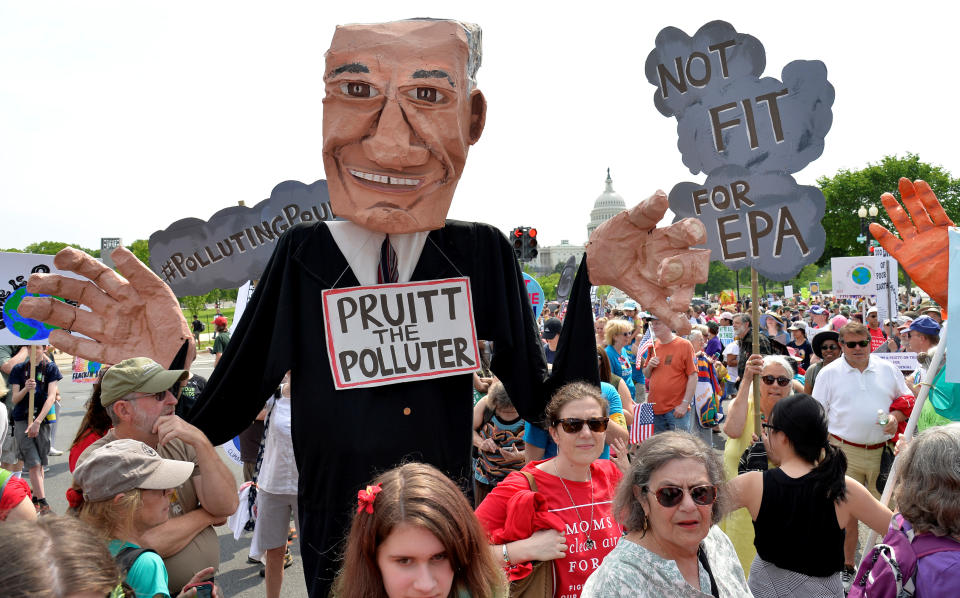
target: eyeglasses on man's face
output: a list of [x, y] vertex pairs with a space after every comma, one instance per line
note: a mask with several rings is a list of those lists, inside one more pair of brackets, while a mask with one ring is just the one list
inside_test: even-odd
[[859, 341], [845, 341], [843, 344], [847, 347], [852, 349], [859, 346], [864, 348], [870, 346], [870, 341], [866, 339]]

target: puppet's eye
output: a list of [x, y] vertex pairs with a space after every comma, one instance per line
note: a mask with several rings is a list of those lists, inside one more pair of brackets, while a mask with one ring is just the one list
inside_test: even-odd
[[447, 98], [442, 92], [435, 88], [429, 87], [418, 87], [408, 91], [407, 94], [411, 97], [416, 100], [433, 104], [440, 104], [446, 102]]
[[370, 98], [378, 95], [378, 91], [369, 84], [360, 82], [347, 82], [340, 85], [343, 93], [352, 97], [363, 98]]

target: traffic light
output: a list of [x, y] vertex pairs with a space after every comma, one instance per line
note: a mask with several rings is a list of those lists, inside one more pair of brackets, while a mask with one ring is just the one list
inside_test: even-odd
[[518, 260], [523, 259], [523, 248], [524, 244], [523, 235], [524, 237], [523, 227], [517, 227], [512, 230], [511, 237], [515, 255]]
[[526, 260], [531, 260], [537, 257], [538, 253], [537, 228], [525, 228], [524, 245], [524, 256]]

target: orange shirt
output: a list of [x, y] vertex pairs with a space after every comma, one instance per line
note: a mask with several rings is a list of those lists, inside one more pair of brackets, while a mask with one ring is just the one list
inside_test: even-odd
[[647, 401], [653, 402], [653, 410], [655, 414], [662, 414], [671, 411], [681, 403], [685, 396], [689, 376], [696, 373], [696, 368], [694, 354], [691, 343], [683, 338], [676, 336], [668, 343], [664, 344], [657, 340], [654, 345], [654, 351], [661, 363], [653, 369], [651, 375], [648, 379], [650, 389]]

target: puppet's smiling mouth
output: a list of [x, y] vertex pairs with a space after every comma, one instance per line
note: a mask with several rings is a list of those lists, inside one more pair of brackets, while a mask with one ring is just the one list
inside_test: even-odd
[[349, 173], [354, 177], [366, 183], [373, 183], [378, 185], [386, 185], [389, 189], [402, 191], [415, 189], [421, 185], [423, 178], [412, 178], [398, 177], [366, 172], [354, 169], [348, 169]]

